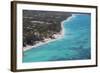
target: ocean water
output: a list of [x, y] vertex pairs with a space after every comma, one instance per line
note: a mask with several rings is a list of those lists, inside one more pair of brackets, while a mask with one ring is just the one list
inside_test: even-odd
[[33, 48], [29, 50], [23, 52], [23, 62], [37, 62], [52, 61], [59, 61], [76, 60], [91, 59], [91, 42], [90, 44], [91, 40], [91, 15], [87, 14], [73, 14], [72, 16], [65, 20], [61, 22], [62, 26], [63, 37], [52, 42], [50, 42], [48, 43], [35, 48]]

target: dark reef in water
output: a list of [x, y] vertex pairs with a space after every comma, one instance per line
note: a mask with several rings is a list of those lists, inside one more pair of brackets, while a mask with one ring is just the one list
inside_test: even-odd
[[23, 46], [25, 47], [27, 45], [33, 45], [37, 43], [38, 41], [42, 41], [46, 38], [49, 38], [54, 39], [56, 38], [51, 35], [56, 34], [60, 32], [61, 30], [61, 21], [65, 20], [66, 19], [73, 14], [69, 13], [70, 12], [63, 12], [49, 11], [43, 11], [29, 10], [23, 10]]

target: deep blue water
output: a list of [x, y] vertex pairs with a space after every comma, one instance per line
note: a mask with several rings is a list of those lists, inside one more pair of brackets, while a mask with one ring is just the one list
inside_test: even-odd
[[23, 62], [39, 62], [43, 61], [41, 62], [46, 61], [57, 61], [72, 60], [78, 60], [87, 59], [91, 59], [91, 43], [90, 45], [91, 39], [90, 41], [91, 37], [90, 39], [91, 35], [91, 30], [90, 32], [91, 28], [90, 29], [91, 25], [91, 15], [87, 14], [73, 14], [73, 16], [69, 19], [64, 20], [62, 23], [63, 23], [64, 35], [62, 38], [52, 42], [46, 44], [23, 52], [24, 56], [23, 57]]

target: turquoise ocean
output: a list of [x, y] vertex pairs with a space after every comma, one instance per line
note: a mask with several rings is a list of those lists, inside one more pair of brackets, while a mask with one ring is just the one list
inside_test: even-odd
[[84, 60], [91, 59], [91, 42], [90, 44], [91, 40], [91, 15], [89, 14], [72, 14], [72, 16], [65, 20], [61, 22], [62, 26], [63, 24], [62, 29], [64, 33], [63, 32], [63, 37], [54, 41], [50, 42], [32, 49], [25, 51], [23, 51], [23, 62], [38, 62], [53, 61], [62, 61], [77, 60]]

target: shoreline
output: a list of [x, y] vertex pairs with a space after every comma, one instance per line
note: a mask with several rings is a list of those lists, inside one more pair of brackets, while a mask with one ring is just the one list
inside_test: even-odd
[[52, 35], [56, 38], [55, 39], [47, 38], [45, 38], [44, 42], [41, 42], [41, 41], [36, 44], [32, 46], [28, 45], [25, 47], [23, 47], [23, 51], [25, 51], [29, 50], [33, 48], [35, 48], [48, 43], [55, 41], [63, 37], [62, 34], [63, 33], [58, 33], [60, 34], [56, 34]]
[[69, 17], [63, 21], [61, 23], [61, 29], [60, 33], [59, 33], [52, 35], [56, 38], [53, 39], [49, 38], [45, 38], [45, 40], [43, 40], [44, 42], [39, 41], [39, 42], [32, 46], [28, 45], [25, 47], [23, 47], [23, 51], [25, 51], [29, 50], [33, 48], [35, 48], [48, 43], [51, 42], [55, 41], [63, 37], [64, 37], [64, 31], [63, 26], [64, 28], [63, 24], [65, 20], [69, 21], [73, 16], [74, 18], [74, 15], [73, 15]]

